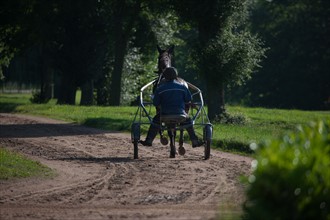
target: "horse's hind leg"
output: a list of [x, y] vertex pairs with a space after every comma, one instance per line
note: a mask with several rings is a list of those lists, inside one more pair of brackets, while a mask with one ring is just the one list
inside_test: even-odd
[[183, 145], [183, 129], [180, 129], [179, 143], [179, 146], [182, 147]]
[[179, 145], [179, 146], [178, 150], [179, 154], [183, 156], [185, 153], [186, 152], [184, 147], [183, 146], [183, 129], [180, 129]]
[[175, 144], [175, 130], [174, 128], [170, 128], [168, 131], [168, 133], [170, 140], [170, 158], [175, 158], [176, 151]]

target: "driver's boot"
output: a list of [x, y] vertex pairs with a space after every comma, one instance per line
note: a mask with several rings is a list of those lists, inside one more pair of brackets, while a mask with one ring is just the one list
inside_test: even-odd
[[141, 139], [140, 143], [144, 146], [152, 146], [152, 143], [156, 136], [158, 132], [158, 128], [156, 126], [150, 125], [146, 139], [143, 142]]
[[189, 127], [186, 129], [190, 138], [191, 142], [192, 142], [192, 146], [193, 148], [202, 146], [204, 143], [203, 141], [199, 140], [193, 128], [193, 126]]

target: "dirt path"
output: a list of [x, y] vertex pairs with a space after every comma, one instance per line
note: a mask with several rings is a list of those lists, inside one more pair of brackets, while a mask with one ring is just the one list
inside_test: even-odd
[[54, 120], [37, 117], [7, 114], [0, 114], [0, 146], [21, 152], [55, 170], [57, 175], [50, 179], [29, 178], [29, 179], [0, 182], [0, 219], [172, 219], [214, 219], [219, 217], [223, 219], [240, 210], [244, 197], [244, 187], [239, 181], [239, 176], [250, 172], [251, 158], [221, 152], [213, 150], [209, 161], [202, 160], [203, 148], [192, 149], [190, 145], [185, 145], [186, 155], [170, 160], [168, 149], [161, 145], [157, 139], [152, 147], [139, 147], [140, 160], [133, 160], [133, 146], [130, 141], [130, 135], [89, 128]]

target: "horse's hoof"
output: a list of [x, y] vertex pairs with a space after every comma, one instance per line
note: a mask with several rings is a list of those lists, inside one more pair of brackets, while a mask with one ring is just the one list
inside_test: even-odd
[[162, 145], [168, 145], [168, 139], [166, 137], [162, 137], [160, 140]]
[[181, 156], [185, 155], [186, 150], [185, 149], [184, 147], [180, 146], [178, 150], [178, 151]]

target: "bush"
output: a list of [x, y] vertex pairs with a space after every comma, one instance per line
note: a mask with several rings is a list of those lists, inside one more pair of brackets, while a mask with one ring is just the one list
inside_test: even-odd
[[[324, 122], [311, 123], [310, 126], [300, 127], [298, 132], [286, 135], [282, 138], [264, 144], [256, 150], [256, 160], [252, 161], [253, 174], [248, 177], [249, 186], [247, 189], [247, 200], [244, 206], [245, 214], [245, 219], [330, 219], [330, 214], [329, 210], [330, 204], [330, 121]], [[255, 143], [251, 148], [255, 148]]]
[[30, 99], [31, 103], [40, 104], [48, 103], [50, 99], [51, 98], [46, 97], [45, 94], [44, 94], [39, 91], [35, 92], [32, 92], [32, 97]]

